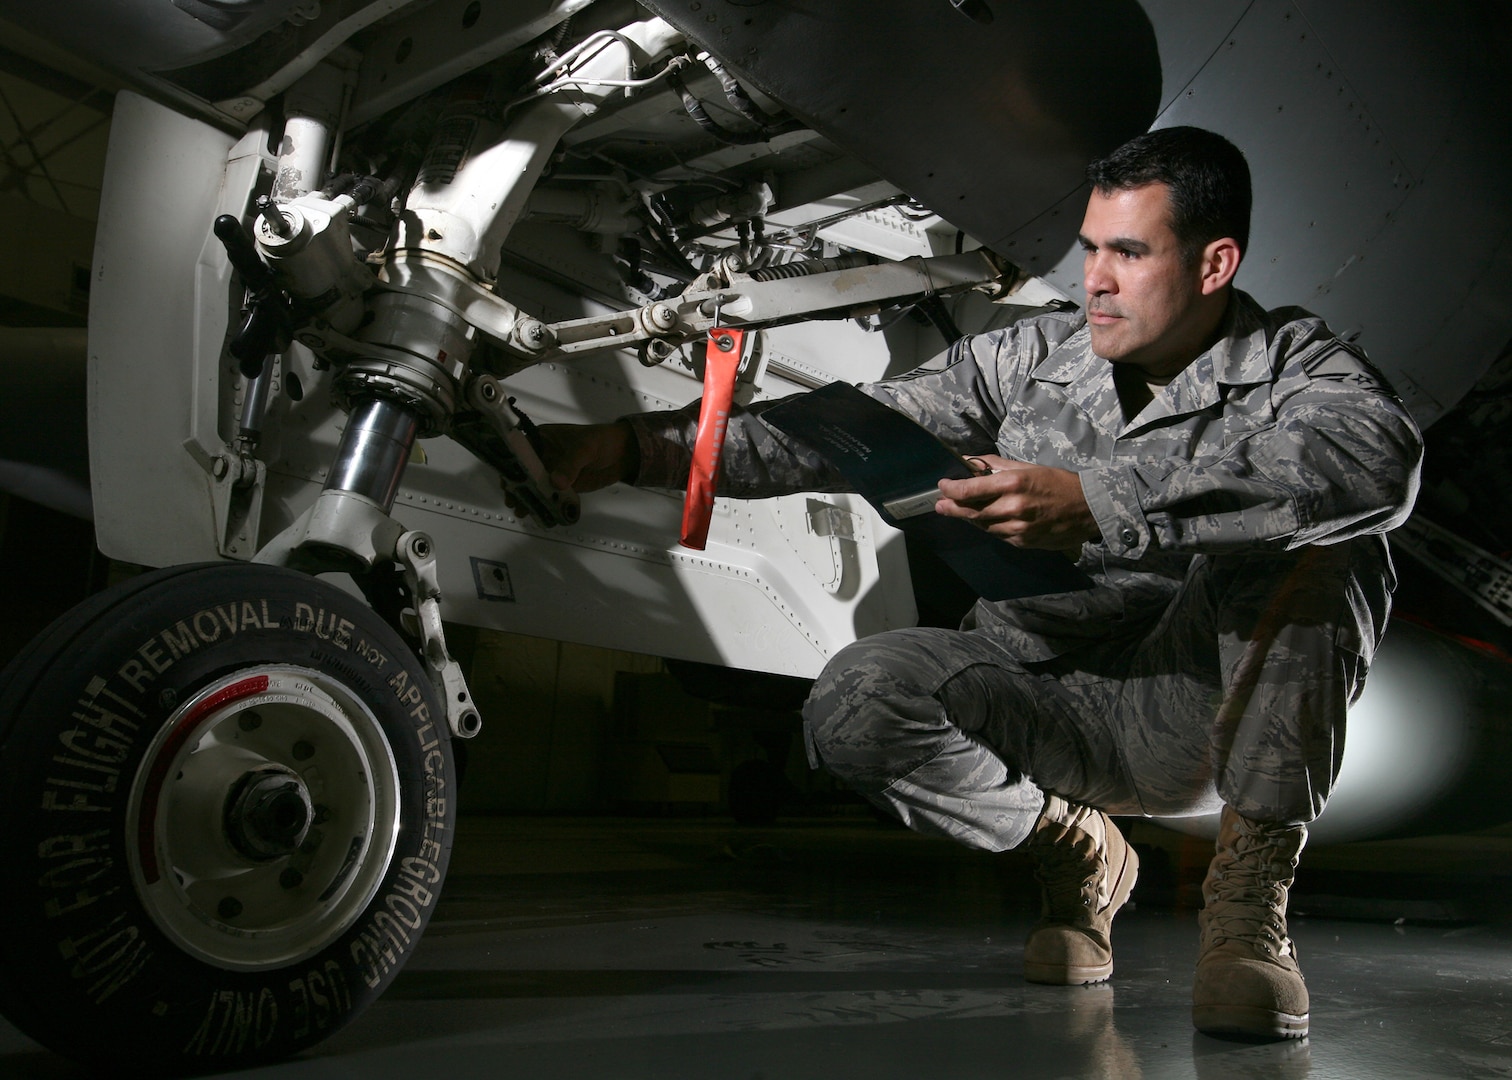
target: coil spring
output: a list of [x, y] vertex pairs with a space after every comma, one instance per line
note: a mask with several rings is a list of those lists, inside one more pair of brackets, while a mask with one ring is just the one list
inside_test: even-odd
[[794, 278], [876, 264], [880, 261], [869, 253], [855, 252], [825, 259], [789, 262], [766, 267], [751, 271], [749, 275], [752, 280], [760, 282]]

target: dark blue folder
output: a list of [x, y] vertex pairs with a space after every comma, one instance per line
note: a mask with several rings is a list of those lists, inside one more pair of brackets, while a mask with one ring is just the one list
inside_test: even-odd
[[975, 474], [971, 466], [916, 422], [847, 383], [837, 382], [767, 409], [760, 416], [766, 424], [821, 453], [888, 522], [932, 550], [984, 599], [999, 600], [1088, 588], [1093, 582], [1060, 552], [1016, 548], [960, 519], [942, 517], [931, 510], [939, 479], [967, 478]]

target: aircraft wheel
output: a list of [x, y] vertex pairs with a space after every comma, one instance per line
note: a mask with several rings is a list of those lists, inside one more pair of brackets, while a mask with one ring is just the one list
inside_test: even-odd
[[0, 674], [0, 860], [0, 1010], [22, 1030], [57, 1052], [106, 1068], [150, 1072], [204, 1070], [282, 1057], [328, 1037], [380, 994], [415, 948], [436, 904], [449, 857], [455, 812], [453, 759], [444, 712], [411, 648], [366, 606], [327, 583], [285, 569], [236, 563], [159, 570], [98, 595], [59, 619]]

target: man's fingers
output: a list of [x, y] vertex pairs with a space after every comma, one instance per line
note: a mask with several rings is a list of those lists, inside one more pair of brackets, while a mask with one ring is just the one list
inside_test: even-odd
[[1037, 508], [1021, 499], [1012, 496], [983, 498], [978, 500], [958, 500], [946, 499], [936, 504], [936, 512], [944, 516], [958, 518], [996, 534], [1021, 532], [1027, 523], [1035, 521], [1038, 516]]
[[962, 479], [942, 479], [938, 485], [941, 492], [949, 499], [961, 504], [984, 508], [1004, 495], [1017, 493], [1023, 490], [1026, 482], [1024, 471], [1015, 469], [1005, 469], [975, 477]]
[[939, 487], [943, 497], [936, 505], [936, 513], [965, 520], [992, 535], [1020, 547], [1065, 549], [1097, 536], [1098, 531], [1075, 472], [983, 455], [978, 459], [994, 468], [990, 474], [955, 480], [940, 480]]

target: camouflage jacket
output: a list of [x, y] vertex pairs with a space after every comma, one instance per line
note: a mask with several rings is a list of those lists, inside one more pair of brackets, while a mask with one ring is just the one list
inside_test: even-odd
[[[1179, 586], [1194, 555], [1258, 547], [1286, 549], [1385, 532], [1404, 521], [1416, 495], [1422, 436], [1386, 381], [1355, 349], [1336, 338], [1320, 319], [1294, 307], [1268, 312], [1236, 290], [1220, 340], [1186, 367], [1132, 420], [1125, 419], [1108, 362], [1094, 355], [1081, 312], [1045, 314], [956, 342], [938, 358], [905, 376], [861, 388], [919, 421], [961, 455], [986, 453], [1076, 471], [1103, 536], [1083, 546], [1079, 563], [1097, 582], [1093, 590], [977, 605], [976, 624], [997, 627], [1026, 659], [1048, 659], [1087, 639], [1138, 628], [1161, 611]], [[720, 494], [750, 499], [800, 491], [844, 491], [844, 480], [814, 453], [769, 429], [756, 418], [770, 402], [736, 410], [722, 455]], [[699, 402], [680, 411], [630, 416], [640, 455], [639, 485], [677, 487], [685, 485]]]

